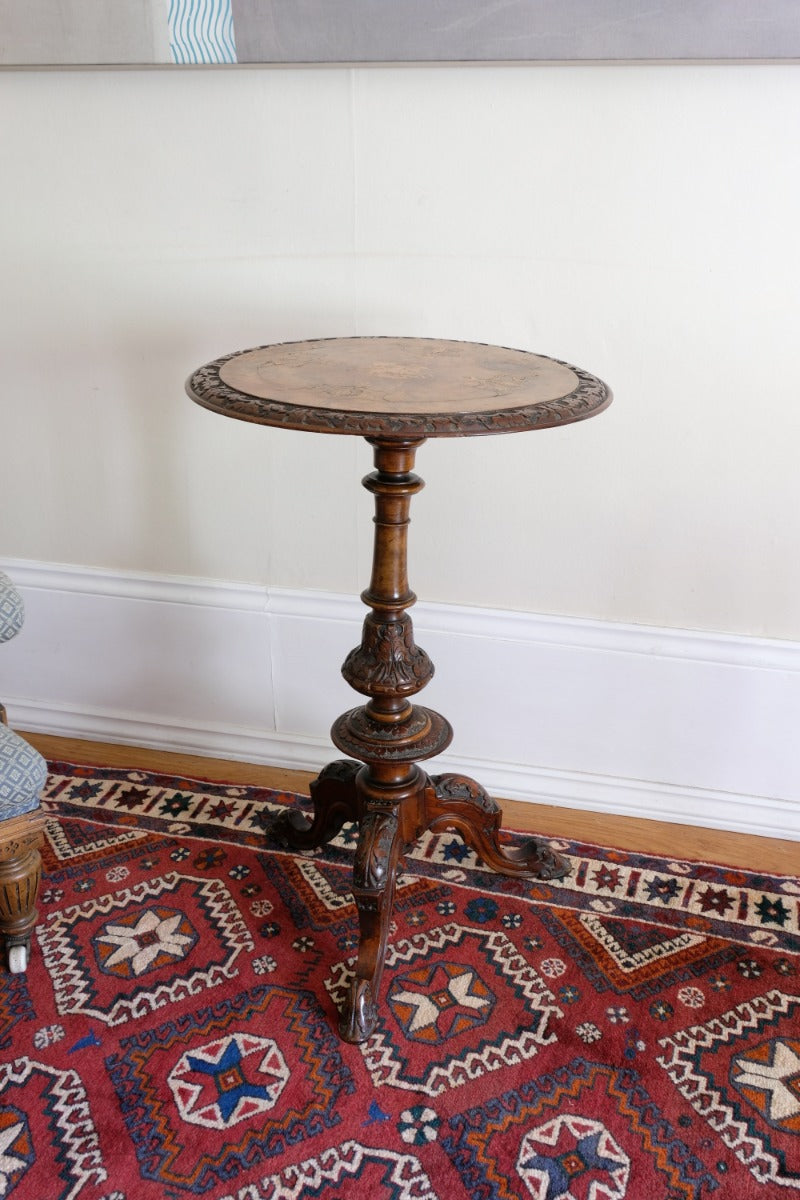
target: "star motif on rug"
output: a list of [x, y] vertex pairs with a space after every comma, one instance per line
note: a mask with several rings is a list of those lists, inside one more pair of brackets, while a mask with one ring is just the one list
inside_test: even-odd
[[763, 894], [761, 899], [755, 907], [762, 923], [774, 923], [781, 927], [785, 926], [791, 915], [790, 911], [780, 898], [771, 900]]
[[451, 963], [439, 963], [411, 972], [396, 980], [388, 998], [391, 1008], [401, 1025], [406, 1036], [415, 1040], [437, 1043], [477, 1024], [483, 1024], [494, 1006], [494, 996], [472, 967]]
[[29, 1134], [26, 1121], [20, 1112], [14, 1108], [0, 1109], [0, 1195], [5, 1196], [10, 1194], [29, 1165], [32, 1157]]
[[516, 1167], [531, 1195], [537, 1200], [594, 1200], [602, 1195], [610, 1200], [621, 1200], [626, 1194], [630, 1165], [628, 1157], [601, 1123], [578, 1116], [563, 1116], [528, 1132], [521, 1143]]
[[714, 912], [723, 917], [734, 904], [734, 897], [726, 888], [714, 888], [709, 885], [698, 896], [701, 913]]
[[148, 909], [128, 920], [107, 924], [94, 940], [100, 966], [105, 973], [129, 977], [138, 977], [166, 963], [182, 960], [198, 939], [182, 912], [158, 907]]
[[772, 1127], [797, 1131], [800, 1127], [800, 1042], [777, 1038], [763, 1043], [734, 1058], [731, 1064], [731, 1082]]
[[272, 1109], [288, 1081], [290, 1073], [282, 1054], [273, 1040], [238, 1033], [183, 1054], [169, 1075], [168, 1082], [181, 1116], [187, 1123], [222, 1129]]
[[217, 1104], [226, 1124], [242, 1098], [262, 1099], [270, 1095], [269, 1089], [262, 1085], [256, 1085], [248, 1082], [241, 1069], [242, 1053], [235, 1041], [231, 1041], [228, 1045], [217, 1063], [208, 1063], [201, 1059], [190, 1055], [187, 1060], [188, 1064], [194, 1072], [207, 1075], [212, 1079], [217, 1091]]

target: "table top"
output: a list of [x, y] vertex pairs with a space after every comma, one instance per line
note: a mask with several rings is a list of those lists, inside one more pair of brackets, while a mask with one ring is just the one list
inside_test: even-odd
[[398, 337], [350, 337], [282, 343], [229, 354], [196, 370], [187, 382], [187, 392], [198, 403], [220, 414], [257, 423], [311, 431], [399, 439], [496, 434], [555, 426], [585, 419], [601, 412], [611, 401], [611, 391], [602, 381], [580, 369], [557, 360], [521, 350], [464, 341]]

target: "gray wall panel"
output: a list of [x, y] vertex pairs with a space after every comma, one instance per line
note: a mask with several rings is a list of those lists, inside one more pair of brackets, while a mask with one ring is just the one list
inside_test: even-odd
[[332, 62], [732, 58], [800, 58], [800, 3], [796, 0], [681, 0], [646, 6], [639, 0], [232, 0], [239, 62]]
[[0, 0], [0, 65], [126, 65], [170, 62], [167, 0]]

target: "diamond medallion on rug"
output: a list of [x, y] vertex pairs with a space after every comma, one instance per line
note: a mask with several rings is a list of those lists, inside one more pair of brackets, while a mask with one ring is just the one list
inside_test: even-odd
[[504, 1197], [531, 1196], [538, 1200], [581, 1200], [662, 1197], [674, 1200], [702, 1195], [704, 1187], [714, 1191], [716, 1181], [673, 1128], [636, 1073], [628, 1068], [576, 1058], [551, 1075], [544, 1075], [452, 1120], [444, 1144], [458, 1166], [469, 1194]]
[[[143, 1178], [171, 1187], [204, 1193], [214, 1184], [341, 1123], [335, 1107], [355, 1089], [352, 1077], [343, 1063], [337, 1039], [312, 996], [278, 987], [264, 986], [120, 1041], [120, 1051], [107, 1059], [105, 1065], [120, 1101], [127, 1132]], [[201, 1128], [202, 1137], [188, 1136], [188, 1125]]]
[[408, 854], [395, 897], [376, 1029], [360, 1047], [340, 1041], [336, 1022], [358, 949], [358, 916], [350, 893], [355, 832], [349, 825], [321, 849], [296, 855], [266, 840], [270, 821], [296, 796], [135, 770], [52, 763], [44, 800], [48, 817], [40, 911], [27, 975], [0, 975], [0, 1195], [16, 1200], [635, 1200], [783, 1200], [800, 1192], [800, 880], [558, 841], [572, 871], [556, 884], [488, 873], [452, 832], [425, 838]]
[[[234, 964], [241, 951], [253, 949], [253, 941], [225, 883], [173, 873], [57, 911], [37, 930], [44, 959], [50, 971], [58, 1014], [83, 1013], [112, 1026], [142, 1016], [166, 1003], [217, 985], [238, 973]], [[195, 924], [203, 930], [202, 946], [194, 926], [184, 913], [193, 911]], [[106, 877], [123, 878], [118, 867]]]
[[754, 1180], [766, 1185], [780, 1185], [784, 1192], [800, 1192], [800, 997], [775, 990], [759, 996], [700, 1025], [692, 1025], [660, 1040], [663, 1051], [657, 1058], [680, 1094], [690, 1103], [715, 1139], [749, 1170]]
[[[389, 1086], [433, 1097], [510, 1063], [516, 1065], [535, 1056], [540, 1048], [556, 1041], [557, 1035], [552, 1026], [563, 1015], [552, 992], [504, 932], [447, 924], [391, 945], [387, 953], [387, 967], [395, 967], [387, 992], [387, 1012], [362, 1050], [374, 1086]], [[339, 1003], [349, 971], [348, 963], [338, 963], [326, 985]]]

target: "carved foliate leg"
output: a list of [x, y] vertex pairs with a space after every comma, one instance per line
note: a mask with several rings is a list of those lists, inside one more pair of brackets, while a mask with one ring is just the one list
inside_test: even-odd
[[41, 860], [39, 849], [42, 843], [45, 820], [40, 808], [4, 822], [0, 825], [0, 931], [7, 951], [12, 954], [16, 947], [24, 947], [26, 959], [33, 929], [38, 916], [36, 905], [41, 879]]
[[340, 1034], [344, 1040], [353, 1043], [364, 1042], [374, 1028], [378, 1017], [376, 1005], [382, 976], [401, 845], [397, 809], [368, 806], [362, 818], [354, 867], [353, 892], [358, 912], [360, 937], [355, 976], [350, 986], [339, 1025]]
[[448, 774], [431, 778], [425, 793], [425, 805], [428, 828], [437, 833], [447, 828], [455, 828], [488, 866], [500, 873], [537, 878], [547, 881], [563, 878], [571, 870], [568, 861], [547, 846], [545, 842], [537, 838], [526, 839], [518, 848], [502, 847], [499, 840], [501, 817], [500, 807], [477, 782], [465, 776]]
[[280, 814], [270, 826], [269, 833], [273, 839], [294, 849], [313, 849], [329, 841], [338, 834], [344, 823], [358, 818], [358, 803], [355, 780], [363, 764], [349, 760], [336, 760], [325, 767], [317, 778], [310, 786], [310, 793], [314, 814], [310, 821], [301, 811], [289, 809]]

